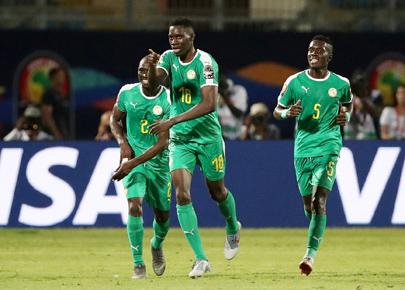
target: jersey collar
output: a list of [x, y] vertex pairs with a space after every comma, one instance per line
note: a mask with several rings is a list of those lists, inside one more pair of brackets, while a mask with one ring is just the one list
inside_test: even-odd
[[150, 99], [154, 99], [156, 98], [162, 93], [163, 87], [164, 86], [160, 86], [160, 88], [157, 94], [153, 96], [148, 96], [144, 94], [141, 83], [139, 86], [139, 88], [141, 93], [144, 98], [148, 99], [152, 100]]
[[329, 70], [327, 74], [324, 78], [320, 79], [315, 78], [311, 77], [309, 73], [309, 69], [308, 69], [304, 71], [306, 72], [305, 73], [308, 78], [314, 81], [315, 81], [319, 82], [324, 81], [328, 79], [330, 75], [330, 71]]
[[196, 58], [198, 54], [199, 56], [200, 50], [198, 49], [196, 49], [196, 53], [192, 60], [188, 62], [182, 62], [178, 56], [178, 59], [179, 63], [184, 66], [187, 65], [188, 65], [194, 61]]

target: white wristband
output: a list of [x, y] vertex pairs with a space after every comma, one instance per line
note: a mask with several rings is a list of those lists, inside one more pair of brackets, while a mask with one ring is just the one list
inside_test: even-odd
[[284, 109], [280, 111], [280, 115], [281, 119], [287, 119], [287, 116], [289, 109]]
[[129, 161], [129, 158], [123, 158], [121, 162], [121, 164], [122, 164]]
[[346, 120], [347, 118], [347, 123], [349, 123], [351, 118], [351, 116], [350, 112], [345, 112]]

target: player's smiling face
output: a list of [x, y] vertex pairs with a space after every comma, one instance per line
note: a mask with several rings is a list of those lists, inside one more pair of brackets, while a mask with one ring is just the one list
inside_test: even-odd
[[308, 52], [307, 56], [309, 67], [315, 69], [326, 69], [330, 60], [331, 60], [332, 56], [332, 46], [323, 41], [317, 40], [312, 40], [308, 48]]
[[146, 61], [145, 59], [142, 59], [139, 64], [138, 71], [138, 80], [141, 82], [142, 86], [148, 88], [149, 86], [148, 77], [149, 65]]
[[187, 55], [188, 52], [193, 48], [194, 34], [193, 30], [190, 28], [182, 26], [171, 26], [170, 25], [168, 39], [169, 37], [169, 43], [174, 53], [179, 57]]

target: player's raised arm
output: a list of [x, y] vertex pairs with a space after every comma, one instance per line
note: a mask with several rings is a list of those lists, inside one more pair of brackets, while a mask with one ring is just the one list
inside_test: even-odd
[[113, 109], [110, 120], [110, 124], [111, 130], [120, 147], [120, 165], [124, 158], [128, 158], [128, 159], [132, 158], [132, 150], [126, 138], [122, 124], [122, 120], [126, 117], [126, 113], [119, 110], [118, 106], [116, 103], [113, 108]]
[[146, 60], [149, 65], [148, 81], [149, 81], [151, 87], [155, 88], [161, 85], [168, 87], [168, 74], [165, 70], [160, 67], [156, 67], [159, 61], [161, 56], [157, 53], [155, 52], [151, 49], [149, 49], [149, 53], [147, 56]]

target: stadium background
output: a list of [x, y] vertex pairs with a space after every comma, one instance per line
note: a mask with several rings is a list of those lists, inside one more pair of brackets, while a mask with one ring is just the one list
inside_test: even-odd
[[[271, 109], [275, 106], [277, 95], [286, 77], [306, 67], [306, 52], [308, 41], [315, 33], [324, 32], [330, 35], [335, 43], [335, 55], [329, 69], [349, 78], [358, 69], [365, 72], [371, 88], [379, 89], [383, 93], [385, 104], [391, 104], [394, 86], [405, 79], [404, 42], [404, 1], [345, 1], [341, 0], [319, 1], [262, 1], [258, 0], [166, 1], [66, 1], [60, 0], [34, 1], [5, 1], [0, 1], [1, 12], [0, 79], [0, 135], [4, 136], [12, 128], [17, 117], [22, 111], [26, 98], [37, 99], [48, 84], [45, 73], [56, 63], [63, 66], [70, 74], [66, 84], [70, 99], [75, 130], [74, 139], [68, 142], [42, 143], [0, 143], [1, 226], [121, 226], [123, 221], [117, 209], [91, 209], [98, 214], [93, 222], [75, 224], [74, 219], [80, 209], [83, 197], [105, 149], [116, 148], [115, 142], [99, 143], [88, 141], [94, 138], [101, 113], [112, 106], [117, 92], [122, 85], [136, 80], [136, 69], [139, 59], [147, 53], [149, 48], [161, 52], [167, 49], [167, 24], [173, 17], [186, 15], [195, 21], [197, 35], [196, 46], [213, 54], [221, 66], [235, 82], [245, 86], [249, 94], [249, 104], [259, 101], [266, 102]], [[278, 123], [285, 141], [247, 142], [227, 141], [227, 152], [229, 160], [227, 181], [239, 202], [240, 211], [248, 227], [287, 226], [305, 226], [292, 166], [292, 135], [294, 122]], [[337, 226], [360, 225], [382, 226], [405, 225], [402, 215], [393, 217], [405, 207], [404, 146], [404, 142], [354, 141], [345, 143], [357, 175], [352, 179], [342, 168], [329, 203], [329, 224]], [[57, 202], [69, 202], [69, 192], [65, 199], [51, 196], [54, 189], [42, 187], [35, 182], [49, 178], [46, 167], [43, 172], [32, 165], [37, 158], [55, 158], [47, 149], [68, 150], [77, 148], [78, 159], [69, 164], [64, 160], [55, 161], [50, 169], [51, 175], [68, 185], [75, 196], [70, 212], [50, 220], [48, 224], [21, 221], [22, 208], [53, 209]], [[205, 190], [200, 173], [196, 172], [193, 188], [197, 210], [208, 213], [201, 221], [201, 226], [221, 226], [219, 217]], [[106, 197], [117, 196], [119, 190], [110, 181], [105, 189], [99, 189]], [[350, 183], [353, 201], [339, 186], [344, 183]], [[115, 167], [115, 159], [109, 161], [110, 173]], [[378, 166], [381, 157], [391, 161]], [[360, 211], [360, 217], [352, 217], [350, 212]], [[274, 216], [271, 220], [263, 221], [262, 216]], [[29, 168], [38, 174], [34, 177], [30, 176]], [[281, 207], [289, 209], [282, 213], [278, 212]], [[9, 181], [15, 179], [15, 186]], [[126, 206], [122, 199], [122, 209]]]

